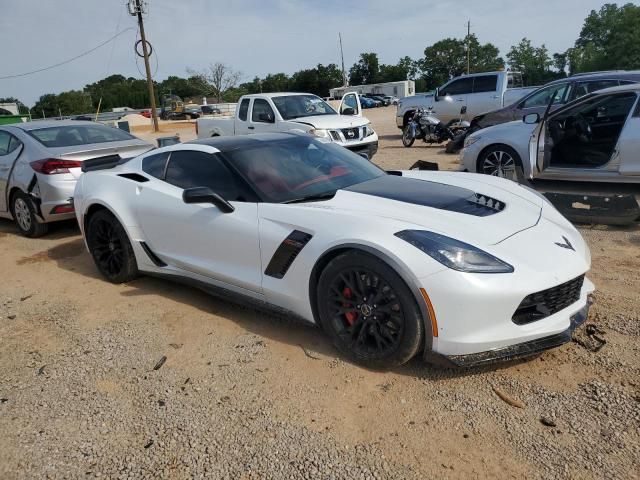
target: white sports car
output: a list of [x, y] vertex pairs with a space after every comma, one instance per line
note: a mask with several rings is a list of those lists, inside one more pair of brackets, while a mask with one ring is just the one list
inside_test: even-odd
[[184, 281], [231, 298], [241, 297], [321, 325], [339, 350], [353, 360], [368, 367], [385, 368], [403, 364], [420, 352], [428, 359], [464, 366], [531, 355], [568, 342], [574, 329], [586, 319], [592, 283], [584, 276], [590, 267], [590, 251], [578, 232], [539, 194], [508, 180], [466, 173], [412, 171], [386, 172], [346, 149], [302, 134], [282, 133], [200, 140], [158, 149], [124, 162], [115, 157], [86, 161], [75, 191], [74, 206], [89, 250], [100, 272], [111, 282], [126, 282], [143, 273]]

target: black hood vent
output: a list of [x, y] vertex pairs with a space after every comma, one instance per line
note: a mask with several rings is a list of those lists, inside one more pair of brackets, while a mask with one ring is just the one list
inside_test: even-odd
[[386, 175], [358, 184], [354, 185], [345, 189], [347, 191], [385, 198], [402, 202], [481, 217], [488, 216], [501, 212], [507, 204], [499, 200], [480, 193], [475, 192], [466, 188], [429, 181], [391, 175]]

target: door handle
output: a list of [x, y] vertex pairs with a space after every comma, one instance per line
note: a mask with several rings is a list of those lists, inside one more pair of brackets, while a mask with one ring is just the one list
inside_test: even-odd
[[248, 129], [253, 130], [256, 128], [253, 126], [248, 126]]
[[455, 99], [459, 102], [463, 102], [466, 100], [462, 99]]

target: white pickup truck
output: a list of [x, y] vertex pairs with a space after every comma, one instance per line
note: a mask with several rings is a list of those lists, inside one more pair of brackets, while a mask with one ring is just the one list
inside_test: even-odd
[[418, 94], [400, 99], [397, 106], [396, 121], [398, 128], [403, 129], [417, 108], [422, 107], [427, 108], [431, 107], [435, 116], [444, 123], [457, 119], [471, 120], [478, 115], [490, 112], [511, 104], [539, 87], [522, 87], [522, 74], [518, 72], [497, 71], [466, 75], [454, 78], [441, 87], [437, 88], [434, 93]]
[[319, 97], [305, 93], [266, 93], [247, 95], [240, 98], [234, 117], [202, 118], [196, 119], [196, 130], [198, 138], [239, 135], [270, 132], [301, 131], [335, 143], [359, 154], [365, 154], [370, 160], [378, 150], [378, 137], [367, 118], [362, 116], [362, 107], [357, 93], [349, 93], [343, 96], [338, 113], [332, 107]]

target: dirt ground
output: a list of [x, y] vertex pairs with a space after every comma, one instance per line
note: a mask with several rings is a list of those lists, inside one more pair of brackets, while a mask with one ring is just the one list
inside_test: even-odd
[[[383, 373], [366, 370], [341, 359], [317, 329], [273, 317], [163, 280], [143, 277], [125, 285], [111, 285], [100, 278], [73, 222], [56, 225], [44, 239], [22, 239], [10, 221], [0, 221], [0, 452], [0, 478], [335, 478], [639, 478], [640, 458], [640, 228], [580, 227], [592, 250], [593, 264], [590, 276], [597, 288], [587, 327], [580, 328], [574, 342], [529, 360], [478, 369], [452, 371], [430, 366], [416, 359], [398, 370]], [[457, 156], [443, 154], [441, 148], [418, 145], [405, 150], [394, 122], [394, 108], [367, 111], [380, 137], [380, 150], [374, 161], [385, 168], [406, 168], [418, 159], [437, 161], [441, 168], [458, 169]], [[183, 141], [195, 136], [192, 123], [163, 124], [163, 134], [179, 133]], [[520, 408], [503, 401], [495, 390], [510, 397]], [[138, 127], [134, 133], [151, 138]]]

